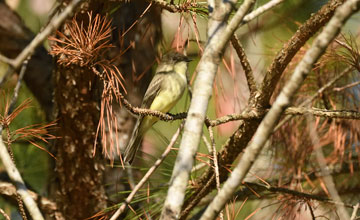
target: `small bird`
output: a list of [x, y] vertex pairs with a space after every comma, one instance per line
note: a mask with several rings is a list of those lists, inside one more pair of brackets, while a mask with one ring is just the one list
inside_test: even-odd
[[[166, 113], [170, 111], [182, 96], [187, 85], [187, 74], [188, 64], [191, 60], [187, 57], [177, 52], [171, 52], [165, 55], [164, 55], [156, 70], [155, 74], [144, 96], [141, 107], [147, 109], [160, 111]], [[137, 120], [130, 140], [123, 154], [125, 162], [132, 163], [136, 153], [142, 142], [143, 137], [147, 130], [151, 128], [159, 119], [153, 116], [146, 116], [140, 115]]]

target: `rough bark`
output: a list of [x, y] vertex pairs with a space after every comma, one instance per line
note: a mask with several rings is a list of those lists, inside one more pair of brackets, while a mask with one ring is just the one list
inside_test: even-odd
[[[95, 141], [95, 135], [99, 118], [99, 100], [100, 88], [96, 88], [100, 81], [89, 68], [74, 66], [65, 67], [57, 66], [55, 73], [55, 99], [60, 138], [54, 148], [57, 158], [55, 180], [53, 184], [54, 196], [66, 219], [85, 219], [107, 207], [107, 195], [115, 193], [112, 189], [123, 188], [116, 185], [121, 171], [117, 169], [104, 169], [109, 161], [101, 156], [100, 144], [93, 158], [93, 148]], [[148, 4], [141, 1], [133, 1], [129, 3], [123, 3], [113, 2], [101, 3], [97, 1], [91, 1], [86, 11], [91, 11], [105, 15], [110, 9], [120, 6], [111, 16], [113, 28], [112, 43], [115, 47], [111, 48], [106, 55], [110, 59], [114, 58], [114, 62], [118, 67], [125, 79], [128, 93], [132, 100], [141, 100], [141, 91], [145, 89], [148, 81], [151, 77], [151, 67], [155, 60], [155, 45], [158, 40], [160, 31], [160, 10], [153, 8], [141, 19], [139, 18]], [[132, 129], [132, 119], [127, 112], [120, 108], [118, 103], [114, 103], [118, 125], [118, 131], [119, 143], [126, 143], [126, 138]], [[122, 38], [118, 38], [138, 19], [139, 19], [138, 23]], [[135, 81], [134, 76], [146, 74], [139, 82]], [[119, 56], [130, 44], [131, 46], [124, 55]], [[105, 184], [116, 187], [109, 187], [105, 189]], [[79, 15], [77, 19], [84, 17]], [[141, 89], [137, 88], [141, 84]]]
[[70, 66], [65, 68], [58, 67], [55, 73], [55, 101], [57, 108], [57, 115], [59, 131], [58, 136], [61, 138], [56, 141], [54, 151], [57, 158], [55, 170], [55, 177], [56, 192], [54, 196], [58, 205], [62, 211], [66, 219], [82, 219], [87, 218], [106, 207], [106, 199], [103, 180], [105, 162], [101, 157], [99, 153], [93, 157], [93, 148], [95, 141], [95, 135], [97, 124], [99, 118], [98, 105], [96, 98], [96, 90], [89, 88], [89, 84], [95, 85], [96, 84], [93, 72], [87, 69], [74, 66]]

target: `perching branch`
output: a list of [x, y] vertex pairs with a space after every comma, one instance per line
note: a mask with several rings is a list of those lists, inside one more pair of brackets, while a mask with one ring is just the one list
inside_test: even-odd
[[[314, 109], [310, 109], [301, 107], [290, 107], [286, 109], [285, 114], [290, 115], [298, 115], [311, 114], [317, 116], [332, 118], [357, 119], [359, 119], [359, 113], [357, 111], [339, 110]], [[148, 115], [157, 117], [161, 120], [166, 121], [181, 120], [186, 118], [187, 114], [186, 112], [176, 114], [164, 113], [159, 111], [135, 107], [130, 104], [120, 92], [118, 95], [122, 103], [130, 113], [137, 115]], [[212, 120], [206, 117], [205, 120], [205, 124], [208, 126], [215, 127], [219, 125], [233, 121], [246, 120], [261, 119], [269, 110], [258, 111], [254, 108], [253, 110], [241, 113], [242, 114], [231, 114]]]
[[176, 114], [164, 113], [159, 111], [147, 109], [140, 108], [132, 106], [121, 93], [117, 93], [116, 96], [119, 97], [120, 101], [130, 113], [137, 115], [148, 115], [157, 117], [161, 120], [165, 121], [169, 121], [185, 119], [187, 115], [187, 113], [180, 113]]
[[[286, 109], [284, 113], [288, 115], [284, 120], [290, 117], [297, 115], [304, 115], [308, 114], [321, 117], [330, 118], [355, 119], [357, 120], [360, 119], [360, 113], [356, 111], [350, 110], [331, 110], [312, 108], [304, 108], [302, 103], [299, 107], [290, 107]], [[186, 118], [187, 114], [186, 112], [176, 114], [164, 113], [159, 111], [134, 107], [127, 101], [123, 95], [119, 93], [118, 95], [122, 103], [130, 113], [137, 115], [148, 115], [157, 117], [161, 120], [166, 121], [181, 120]], [[257, 111], [256, 109], [252, 109], [252, 110], [244, 112], [240, 114], [232, 114], [226, 115], [216, 119], [211, 120], [207, 116], [205, 119], [205, 124], [208, 126], [215, 127], [220, 125], [226, 123], [233, 121], [246, 120], [261, 119], [268, 111], [268, 109], [261, 111]], [[330, 82], [325, 85], [315, 94], [311, 98], [303, 103], [307, 103], [317, 97], [321, 92], [329, 87], [344, 75], [350, 71], [347, 69], [340, 74]], [[280, 123], [283, 124], [283, 122]]]

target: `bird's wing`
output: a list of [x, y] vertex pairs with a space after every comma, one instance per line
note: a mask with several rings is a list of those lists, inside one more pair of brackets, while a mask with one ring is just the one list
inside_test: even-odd
[[[146, 131], [147, 130], [143, 128], [143, 122], [144, 122], [143, 118], [145, 117], [144, 115], [140, 115], [138, 118], [136, 123], [130, 140], [124, 152], [124, 158], [125, 162], [129, 162], [131, 164], [139, 147], [140, 147], [142, 140], [144, 131], [140, 131], [143, 129]], [[161, 90], [161, 85], [163, 81], [164, 77], [162, 77], [163, 75], [167, 73], [158, 72], [153, 78], [144, 96], [143, 101], [141, 107], [144, 108], [149, 109], [153, 101], [157, 95]]]
[[161, 85], [165, 77], [164, 78], [164, 74], [168, 74], [165, 72], [160, 72], [155, 75], [150, 83], [146, 92], [144, 96], [143, 101], [141, 107], [144, 108], [150, 108], [151, 105], [156, 96], [158, 95], [161, 89]]

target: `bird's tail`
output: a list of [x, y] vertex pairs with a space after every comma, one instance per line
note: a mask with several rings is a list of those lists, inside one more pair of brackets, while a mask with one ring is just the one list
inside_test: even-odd
[[139, 132], [141, 129], [141, 124], [142, 120], [140, 119], [138, 119], [135, 126], [130, 140], [123, 154], [124, 158], [124, 161], [129, 163], [130, 165], [133, 161], [137, 151], [141, 144], [143, 138], [143, 134], [139, 133]]

